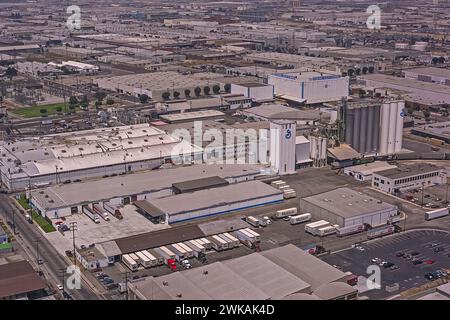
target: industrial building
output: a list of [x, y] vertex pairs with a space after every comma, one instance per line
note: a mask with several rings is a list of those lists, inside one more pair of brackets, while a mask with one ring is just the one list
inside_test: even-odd
[[361, 154], [372, 155], [378, 154], [383, 155], [392, 154], [400, 152], [402, 148], [403, 136], [403, 122], [405, 101], [387, 100], [381, 104], [364, 102], [362, 103], [349, 103], [344, 112], [345, 132], [345, 142]]
[[217, 262], [204, 266], [163, 276], [143, 278], [129, 283], [129, 295], [132, 300], [248, 300], [269, 300], [290, 299], [301, 300], [305, 299], [326, 300], [332, 300], [337, 299], [348, 300], [357, 298], [357, 289], [345, 283], [346, 276], [343, 272], [333, 267], [293, 245], [289, 245], [221, 262]]
[[450, 120], [445, 122], [440, 122], [411, 128], [411, 133], [423, 137], [436, 139], [446, 143], [450, 143], [450, 130], [449, 132], [450, 124]]
[[241, 94], [248, 98], [250, 98], [257, 102], [274, 101], [274, 87], [271, 85], [264, 84], [253, 82], [255, 83], [249, 83], [231, 84], [231, 94]]
[[400, 191], [411, 189], [443, 184], [446, 183], [447, 175], [446, 170], [432, 164], [426, 163], [418, 163], [411, 165], [404, 165], [397, 168], [377, 172], [373, 174], [372, 182], [372, 186], [388, 193], [396, 193]]
[[161, 72], [127, 75], [96, 79], [97, 83], [100, 88], [120, 93], [138, 97], [144, 94], [156, 101], [163, 101], [168, 99], [163, 98], [163, 93], [169, 93], [169, 98], [173, 99], [194, 97], [198, 94], [195, 93], [197, 87], [201, 89], [199, 95], [205, 95], [204, 88], [209, 87], [211, 94], [215, 85], [220, 86], [221, 90], [224, 90], [224, 85], [217, 81], [208, 78], [204, 79], [197, 77], [185, 75], [173, 71]]
[[328, 221], [332, 224], [337, 224], [341, 227], [346, 227], [356, 225], [366, 224], [374, 227], [387, 224], [388, 222], [392, 222], [397, 220], [399, 215], [397, 206], [389, 204], [348, 188], [339, 188], [334, 190], [320, 194], [304, 198], [300, 200], [300, 207], [302, 212], [308, 212], [312, 214], [315, 219]]
[[372, 181], [373, 174], [378, 172], [397, 168], [397, 165], [390, 164], [384, 161], [378, 161], [359, 165], [357, 165], [344, 168], [344, 174], [354, 177], [357, 181]]
[[31, 187], [41, 187], [53, 183], [59, 183], [68, 182], [89, 177], [98, 177], [156, 168], [166, 162], [179, 161], [183, 163], [192, 163], [195, 159], [202, 159], [202, 149], [191, 144], [169, 135], [163, 131], [147, 124], [97, 129], [36, 137], [24, 138], [0, 146], [0, 164], [1, 182], [8, 190], [19, 190]]
[[[147, 200], [157, 214], [162, 213], [166, 216], [166, 222], [173, 223], [191, 220], [220, 214], [224, 214], [235, 211], [274, 203], [278, 203], [283, 201], [283, 193], [279, 190], [272, 187], [260, 181], [248, 181], [230, 185], [202, 190], [189, 193], [183, 193], [171, 196]], [[151, 211], [147, 213], [152, 215]]]
[[319, 73], [317, 72], [304, 72], [306, 73], [278, 74], [273, 74], [268, 76], [268, 84], [273, 85], [274, 87], [274, 92], [276, 96], [287, 100], [300, 103], [313, 104], [335, 101], [348, 97], [349, 93], [349, 78], [336, 75]]
[[431, 82], [445, 85], [450, 86], [450, 70], [444, 68], [428, 67], [424, 67], [422, 68], [416, 68], [404, 70], [403, 69], [403, 73], [406, 79], [411, 79], [423, 81], [427, 82]]
[[294, 121], [284, 120], [276, 120], [271, 122], [270, 133], [270, 162], [272, 167], [278, 174], [282, 175], [295, 173], [296, 165], [296, 124]]
[[51, 218], [62, 217], [83, 211], [81, 206], [98, 203], [103, 206], [108, 205], [115, 207], [138, 201], [168, 196], [178, 192], [180, 184], [184, 185], [188, 182], [199, 178], [206, 179], [214, 177], [215, 180], [222, 179], [232, 184], [237, 182], [253, 180], [260, 172], [260, 167], [256, 165], [214, 165], [198, 165], [140, 172], [139, 174], [129, 174], [95, 180], [89, 180], [78, 183], [65, 184], [31, 191], [27, 194], [33, 207], [42, 215]]
[[311, 144], [309, 140], [305, 137], [303, 136], [296, 136], [295, 145], [295, 158], [296, 168], [302, 167], [311, 166], [313, 161], [311, 160], [310, 156], [311, 148]]
[[302, 110], [300, 109], [289, 107], [279, 104], [263, 104], [263, 105], [255, 107], [241, 111], [243, 115], [244, 115], [250, 118], [264, 121], [279, 120], [291, 120], [296, 121], [297, 124], [307, 124], [305, 125], [313, 124], [320, 121], [326, 121], [330, 119], [330, 115], [328, 113], [324, 113], [319, 110], [315, 109]]

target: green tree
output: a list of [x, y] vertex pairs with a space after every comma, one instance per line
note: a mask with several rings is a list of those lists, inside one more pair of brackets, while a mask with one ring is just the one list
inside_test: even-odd
[[354, 69], [348, 69], [347, 73], [350, 77], [353, 76], [354, 72], [355, 72]]
[[426, 121], [428, 121], [426, 122], [430, 121], [431, 116], [431, 112], [427, 109], [425, 109], [422, 111]]
[[57, 106], [59, 107], [55, 107], [57, 108], [55, 109], [57, 113], [61, 113], [63, 109], [62, 108], [61, 106]]
[[88, 96], [83, 96], [82, 100], [80, 104], [81, 108], [86, 109], [89, 107], [89, 101], [87, 97]]
[[114, 105], [115, 102], [114, 99], [110, 98], [108, 98], [106, 102], [107, 105]]
[[196, 87], [194, 90], [194, 92], [196, 96], [200, 96], [201, 92], [201, 88], [200, 87]]
[[77, 97], [73, 96], [71, 96], [69, 100], [69, 104], [75, 106], [75, 107], [79, 105], [79, 101]]
[[224, 89], [228, 94], [231, 90], [231, 84], [228, 83], [224, 85]]
[[361, 68], [360, 70], [359, 68], [355, 70], [356, 75], [360, 75], [361, 73]]
[[47, 112], [48, 112], [46, 108], [42, 108], [41, 110], [40, 108], [40, 112], [43, 117], [46, 117], [47, 116]]
[[180, 95], [180, 92], [176, 91], [173, 92], [174, 99], [178, 99]]
[[367, 74], [368, 72], [368, 68], [367, 67], [363, 67], [362, 72], [363, 74]]
[[102, 104], [102, 102], [100, 101], [96, 101], [95, 104], [96, 109], [98, 109]]
[[141, 94], [139, 97], [140, 101], [142, 104], [146, 104], [149, 100], [149, 96], [146, 94]]
[[169, 100], [170, 98], [170, 92], [166, 91], [167, 92], [162, 93], [162, 98], [165, 100]]
[[190, 97], [191, 91], [192, 90], [186, 89], [184, 92], [184, 93], [186, 97]]
[[370, 66], [368, 69], [369, 73], [372, 73], [370, 74], [374, 73], [375, 69], [373, 66]]
[[218, 85], [214, 85], [213, 88], [213, 92], [216, 94], [220, 93], [220, 86]]
[[205, 86], [203, 89], [205, 95], [209, 95], [210, 94], [210, 90], [211, 90], [209, 86]]
[[97, 101], [101, 101], [100, 102], [104, 100], [106, 97], [106, 93], [101, 91], [99, 91], [95, 93], [94, 96], [97, 100]]

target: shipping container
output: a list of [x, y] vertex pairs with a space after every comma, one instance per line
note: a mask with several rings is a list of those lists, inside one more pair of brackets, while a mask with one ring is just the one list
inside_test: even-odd
[[290, 219], [290, 224], [293, 225], [305, 222], [310, 221], [312, 216], [311, 215], [310, 213], [304, 213], [306, 214], [295, 215], [297, 216], [292, 216]]
[[344, 236], [359, 233], [363, 231], [364, 231], [364, 225], [362, 224], [356, 224], [358, 225], [354, 225], [345, 227], [337, 228], [336, 232], [337, 234], [337, 236]]
[[289, 216], [296, 215], [298, 211], [296, 207], [291, 208], [285, 209], [284, 209], [276, 211], [275, 216], [277, 218], [283, 218]]
[[123, 254], [125, 255], [122, 255], [122, 262], [133, 272], [138, 270], [138, 263], [127, 254]]
[[289, 199], [296, 198], [297, 196], [296, 192], [294, 191], [284, 191], [283, 194], [283, 198], [285, 199]]
[[449, 208], [442, 208], [440, 209], [439, 209], [431, 211], [425, 213], [425, 220], [430, 220], [442, 217], [449, 215]]
[[177, 244], [172, 244], [168, 246], [168, 249], [172, 251], [175, 255], [175, 260], [180, 261], [184, 260], [186, 257], [186, 251], [181, 247]]
[[252, 235], [248, 233], [243, 230], [238, 230], [233, 232], [233, 233], [239, 240], [239, 241], [248, 247], [253, 247], [253, 246], [256, 242], [255, 237]]
[[175, 259], [175, 254], [169, 249], [165, 246], [162, 246], [154, 250], [157, 250], [157, 252], [161, 252], [163, 255], [165, 259], [165, 261], [166, 263], [168, 259]]
[[216, 250], [216, 251], [220, 251], [228, 249], [228, 243], [219, 237], [215, 235], [212, 236], [207, 239], [211, 242], [212, 246], [212, 248]]
[[130, 258], [131, 258], [137, 263], [139, 264], [139, 258], [135, 253], [131, 253], [129, 254]]
[[201, 239], [203, 243], [202, 243], [208, 251], [209, 250], [212, 248], [212, 245], [210, 241], [206, 238], [201, 238]]
[[281, 180], [278, 180], [273, 182], [272, 181], [271, 186], [275, 188], [279, 188], [283, 186], [287, 185], [285, 181]]
[[330, 225], [330, 223], [324, 220], [319, 220], [321, 221], [318, 221], [311, 223], [305, 225], [305, 232], [307, 232], [311, 234], [316, 235], [318, 229], [323, 228]]

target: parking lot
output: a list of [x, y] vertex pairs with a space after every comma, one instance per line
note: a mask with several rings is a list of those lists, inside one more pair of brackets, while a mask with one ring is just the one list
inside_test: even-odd
[[[381, 266], [381, 290], [373, 290], [362, 293], [372, 299], [382, 299], [412, 288], [428, 283], [433, 277], [426, 278], [426, 274], [435, 273], [437, 270], [450, 268], [450, 236], [448, 232], [429, 230], [421, 230], [419, 231], [413, 231], [397, 234], [393, 236], [368, 242], [360, 246], [360, 248], [353, 248], [323, 257], [324, 261], [345, 271], [349, 271], [358, 276], [369, 276], [366, 272], [368, 266], [376, 264], [380, 265], [383, 261], [389, 263], [386, 268]], [[399, 290], [394, 293], [390, 293], [385, 290], [386, 285], [394, 284], [399, 283]]]
[[440, 186], [433, 186], [425, 188], [423, 191], [419, 189], [413, 189], [406, 191], [402, 192], [399, 196], [401, 198], [421, 206], [425, 208], [430, 210], [445, 207], [447, 207], [448, 203], [447, 196], [447, 187], [444, 185]]

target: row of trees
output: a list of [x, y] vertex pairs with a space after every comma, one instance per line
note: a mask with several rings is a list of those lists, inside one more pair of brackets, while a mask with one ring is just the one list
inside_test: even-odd
[[374, 71], [375, 71], [373, 66], [369, 66], [371, 67], [366, 67], [354, 69], [351, 68], [347, 70], [347, 74], [348, 76], [352, 76], [356, 74], [357, 75], [370, 73], [374, 73]]
[[[220, 86], [215, 84], [212, 88], [213, 93], [215, 94], [219, 94], [221, 90]], [[197, 86], [194, 90], [194, 93], [196, 97], [200, 96], [202, 92], [202, 88], [201, 88]], [[162, 98], [165, 100], [169, 100], [171, 96], [170, 92], [167, 91], [162, 94]], [[211, 92], [211, 89], [208, 85], [203, 88], [203, 93], [208, 96]], [[174, 99], [178, 99], [181, 95], [179, 91], [174, 91], [173, 93], [173, 97]], [[225, 84], [224, 89], [228, 94], [231, 90], [231, 84]], [[184, 92], [185, 97], [190, 97], [191, 95], [191, 90], [187, 88]], [[142, 103], [142, 98], [141, 101]]]

